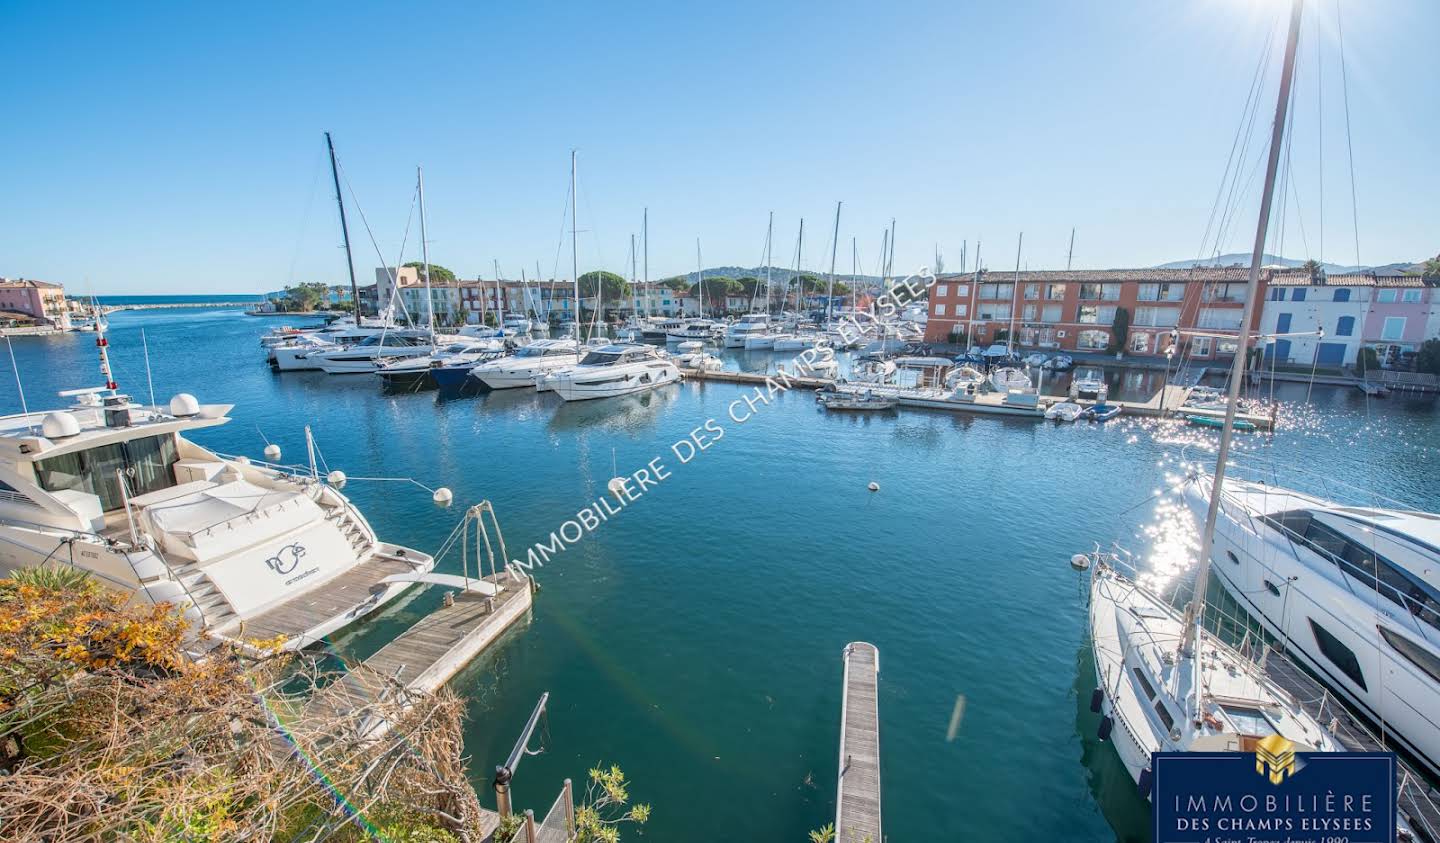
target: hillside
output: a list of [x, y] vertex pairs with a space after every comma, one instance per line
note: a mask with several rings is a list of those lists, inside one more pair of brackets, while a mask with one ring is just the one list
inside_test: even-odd
[[[1423, 267], [1423, 263], [1397, 262], [1375, 266], [1346, 266], [1329, 263], [1322, 263], [1323, 270], [1329, 275], [1361, 272], [1374, 272], [1378, 274], [1401, 274], [1420, 271]], [[1162, 269], [1183, 269], [1197, 267], [1213, 267], [1248, 266], [1250, 259], [1249, 253], [1231, 253], [1208, 259], [1175, 261], [1161, 264], [1155, 267]], [[1301, 267], [1306, 261], [1268, 254], [1263, 256], [1263, 264], [1272, 266]]]

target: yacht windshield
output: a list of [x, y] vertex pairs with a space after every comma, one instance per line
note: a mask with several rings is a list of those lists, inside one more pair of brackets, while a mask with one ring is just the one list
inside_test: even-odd
[[580, 363], [583, 366], [599, 366], [608, 365], [619, 361], [623, 355], [619, 353], [594, 351], [588, 353]]
[[42, 489], [52, 492], [67, 490], [81, 491], [99, 496], [104, 512], [119, 508], [124, 504], [116, 472], [123, 472], [131, 497], [175, 486], [173, 467], [178, 458], [174, 436], [168, 434], [130, 440], [39, 460], [34, 465], [38, 483]]

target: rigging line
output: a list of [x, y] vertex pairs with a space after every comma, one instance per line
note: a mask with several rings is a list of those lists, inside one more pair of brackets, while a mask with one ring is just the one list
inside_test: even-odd
[[1323, 83], [1323, 55], [1320, 16], [1317, 9], [1315, 17], [1315, 42], [1317, 81], [1316, 87], [1318, 160], [1319, 230], [1318, 234], [1319, 248], [1317, 260], [1324, 263], [1324, 158]]
[[352, 199], [352, 203], [362, 221], [362, 224], [382, 266], [390, 277], [391, 285], [391, 300], [385, 304], [398, 303], [406, 320], [413, 326], [414, 322], [405, 306], [403, 298], [399, 297], [398, 269], [403, 259], [405, 246], [408, 242], [408, 236], [413, 220], [416, 202], [418, 198], [418, 185], [412, 193], [412, 202], [406, 224], [394, 273], [384, 257], [353, 187], [348, 179], [348, 174], [343, 165], [337, 161], [337, 168]]
[[323, 170], [324, 150], [318, 150], [312, 181], [303, 212], [287, 276], [289, 283], [293, 283], [295, 279], [295, 269], [307, 231], [312, 206], [320, 176]]
[[1355, 173], [1348, 92], [1348, 77], [1345, 58], [1343, 34], [1343, 25], [1340, 0], [1336, 0], [1337, 31], [1341, 71], [1347, 147], [1352, 204], [1352, 221], [1354, 233], [1357, 266], [1361, 265], [1358, 229], [1358, 202], [1356, 192]]
[[[551, 284], [552, 288], [552, 300], [554, 297], [554, 289], [555, 281], [559, 276], [558, 269], [566, 236], [565, 222], [569, 219], [571, 199], [571, 183], [567, 180], [566, 193], [564, 203], [564, 210], [562, 211], [561, 230], [558, 240], [552, 270]], [[578, 325], [578, 313], [575, 317]]]
[[[1263, 92], [1265, 81], [1268, 77], [1268, 66], [1260, 80], [1260, 87], [1248, 113], [1242, 116], [1241, 131], [1241, 142], [1235, 161], [1235, 169], [1230, 178], [1229, 189], [1224, 199], [1218, 226], [1215, 233], [1214, 250], [1210, 256], [1218, 256], [1222, 248], [1230, 222], [1236, 212], [1237, 194], [1241, 178], [1244, 158], [1248, 151], [1254, 135], [1254, 128], [1260, 108], [1259, 92]], [[1262, 155], [1258, 155], [1256, 164], [1252, 165], [1250, 178], [1246, 180], [1246, 191], [1240, 191], [1239, 195], [1248, 195], [1248, 183], [1254, 179], [1254, 172]], [[1273, 43], [1273, 37], [1262, 56], [1262, 62], [1266, 62]]]
[[1232, 168], [1236, 167], [1236, 154], [1253, 106], [1253, 102], [1257, 101], [1257, 88], [1261, 85], [1264, 72], [1268, 64], [1267, 59], [1273, 42], [1272, 38], [1267, 40], [1267, 45], [1256, 66], [1248, 96], [1230, 148], [1222, 178], [1217, 186], [1217, 191], [1197, 255], [1197, 260], [1203, 257], [1211, 233], [1214, 226], [1226, 185], [1230, 181]]

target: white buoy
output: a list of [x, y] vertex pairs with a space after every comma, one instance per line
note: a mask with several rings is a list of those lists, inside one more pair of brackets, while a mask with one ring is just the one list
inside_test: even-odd
[[1077, 553], [1070, 558], [1070, 563], [1075, 570], [1086, 570], [1090, 565], [1090, 558], [1087, 554]]
[[880, 486], [877, 482], [871, 481], [867, 487], [871, 492], [877, 492], [880, 490]]
[[281, 455], [281, 448], [277, 445], [272, 443], [266, 445], [263, 452], [266, 459], [269, 461], [273, 462], [279, 459]]
[[608, 482], [607, 487], [610, 492], [618, 498], [623, 498], [626, 494], [626, 482], [627, 478], [617, 476], [613, 478]]
[[440, 487], [435, 490], [432, 496], [433, 503], [443, 506], [447, 506], [453, 501], [453, 493], [446, 487]]
[[347, 478], [344, 472], [340, 470], [333, 470], [328, 473], [326, 480], [329, 484], [337, 488], [342, 487], [345, 483]]

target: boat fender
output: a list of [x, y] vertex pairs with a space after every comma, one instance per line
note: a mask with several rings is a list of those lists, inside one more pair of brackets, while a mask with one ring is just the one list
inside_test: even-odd
[[876, 482], [872, 481], [867, 486], [868, 490], [872, 492], [878, 492], [880, 489], [880, 485]]
[[1100, 741], [1108, 741], [1110, 735], [1113, 729], [1113, 719], [1108, 716], [1104, 716], [1100, 722], [1097, 732], [1097, 736]]
[[1137, 783], [1137, 790], [1142, 798], [1150, 798], [1153, 781], [1153, 774], [1151, 768], [1147, 767], [1141, 770]]
[[1090, 701], [1090, 711], [1098, 714], [1101, 710], [1104, 693], [1101, 688], [1094, 688]]
[[1224, 732], [1224, 723], [1211, 712], [1206, 712], [1203, 716], [1203, 723], [1217, 732]]

